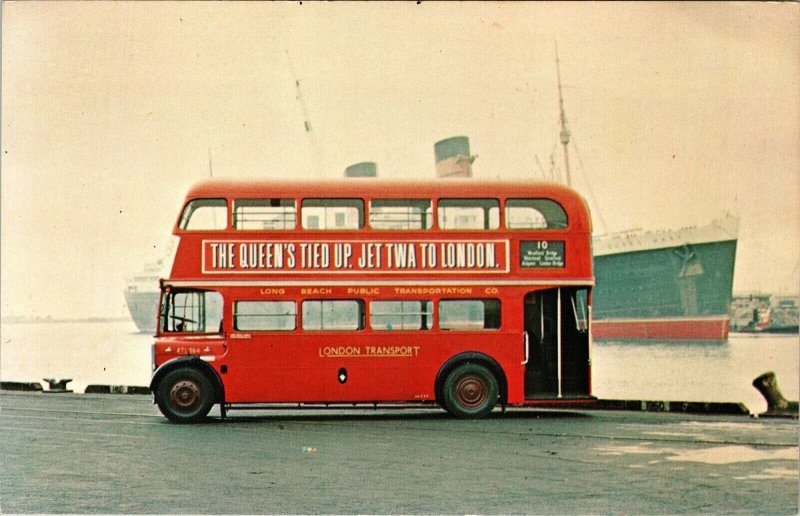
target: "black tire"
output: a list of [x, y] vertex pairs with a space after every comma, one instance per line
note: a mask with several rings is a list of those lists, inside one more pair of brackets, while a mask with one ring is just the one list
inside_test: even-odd
[[214, 404], [213, 388], [206, 376], [194, 368], [182, 367], [167, 373], [157, 386], [155, 398], [158, 406], [163, 415], [173, 422], [182, 423], [192, 423], [199, 422], [205, 419]]
[[498, 400], [499, 391], [497, 379], [492, 372], [482, 365], [467, 363], [457, 367], [447, 376], [443, 386], [443, 400], [445, 410], [456, 417], [464, 419], [484, 417], [494, 408]]

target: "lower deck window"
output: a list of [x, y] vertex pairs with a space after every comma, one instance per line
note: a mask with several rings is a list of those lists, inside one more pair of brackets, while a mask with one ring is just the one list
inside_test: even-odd
[[578, 289], [571, 297], [572, 307], [575, 318], [576, 329], [581, 332], [585, 332], [588, 331], [589, 325], [589, 318], [588, 313], [589, 309], [588, 300], [588, 289]]
[[501, 318], [500, 301], [496, 299], [475, 299], [473, 300], [443, 300], [439, 302], [439, 327], [444, 330], [465, 330], [496, 329], [500, 328]]
[[363, 329], [363, 302], [354, 300], [307, 300], [302, 302], [302, 329], [311, 331], [320, 330], [351, 331]]
[[433, 310], [431, 301], [421, 301], [405, 300], [403, 301], [371, 301], [370, 306], [370, 328], [374, 330], [412, 330], [431, 329], [432, 323]]
[[239, 301], [234, 304], [234, 329], [242, 331], [293, 331], [296, 327], [296, 304], [292, 301]]

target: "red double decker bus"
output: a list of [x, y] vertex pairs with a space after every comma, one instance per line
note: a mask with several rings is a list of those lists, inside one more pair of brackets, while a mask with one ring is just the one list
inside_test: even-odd
[[179, 240], [170, 277], [162, 281], [151, 388], [161, 412], [173, 422], [196, 422], [206, 417], [213, 405], [219, 404], [223, 418], [228, 409], [294, 405], [307, 407], [391, 403], [436, 404], [458, 418], [480, 417], [500, 406], [582, 403], [592, 400], [590, 376], [590, 308], [593, 282], [590, 215], [584, 200], [571, 189], [552, 183], [464, 182], [397, 183], [369, 179], [330, 183], [208, 181], [191, 188], [173, 232]]

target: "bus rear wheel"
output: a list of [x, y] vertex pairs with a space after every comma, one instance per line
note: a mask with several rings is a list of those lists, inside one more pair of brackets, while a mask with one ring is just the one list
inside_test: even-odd
[[480, 418], [489, 413], [495, 406], [498, 400], [499, 389], [497, 380], [493, 373], [482, 365], [467, 363], [456, 368], [447, 376], [443, 388], [444, 408], [451, 414], [459, 418]]
[[156, 389], [156, 402], [163, 415], [173, 422], [182, 423], [192, 423], [204, 420], [214, 403], [212, 386], [208, 379], [198, 370], [184, 367], [176, 369], [166, 374]]

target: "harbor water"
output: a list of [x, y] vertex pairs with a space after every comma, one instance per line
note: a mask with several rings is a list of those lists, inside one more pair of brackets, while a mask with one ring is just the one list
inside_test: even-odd
[[[800, 339], [798, 335], [734, 334], [725, 342], [595, 342], [591, 352], [593, 393], [602, 399], [634, 399], [684, 401], [743, 402], [753, 414], [766, 411], [766, 402], [752, 386], [752, 380], [764, 372], [775, 371], [781, 391], [787, 399], [797, 400], [800, 383]], [[137, 333], [133, 322], [93, 323], [66, 323], [4, 324], [0, 328], [0, 380], [7, 382], [40, 382], [47, 388], [44, 378], [73, 379], [68, 388], [81, 393], [89, 384], [148, 386], [151, 370], [151, 335]]]

